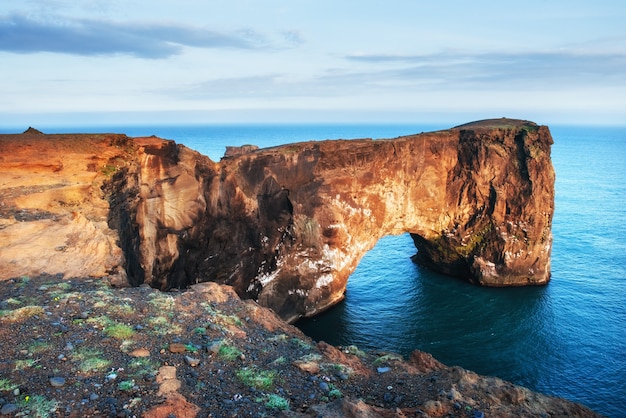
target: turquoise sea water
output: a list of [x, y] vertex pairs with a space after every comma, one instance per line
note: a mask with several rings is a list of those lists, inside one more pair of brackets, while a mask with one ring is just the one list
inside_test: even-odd
[[[349, 281], [345, 301], [317, 318], [298, 322], [299, 326], [313, 338], [340, 345], [357, 345], [362, 348], [388, 350], [407, 354], [416, 349], [429, 352], [445, 364], [458, 365], [486, 375], [494, 375], [535, 390], [580, 402], [610, 417], [626, 416], [626, 223], [626, 128], [550, 126], [554, 141], [552, 156], [556, 172], [556, 209], [553, 226], [552, 281], [544, 287], [498, 289], [480, 288], [458, 280], [435, 274], [412, 263], [409, 257], [416, 252], [409, 235], [383, 238], [363, 259]], [[298, 141], [344, 138], [387, 138], [450, 127], [439, 125], [234, 125], [230, 126], [144, 126], [37, 128], [46, 132], [121, 132], [131, 136], [154, 135], [178, 141], [218, 161], [227, 145], [255, 144], [263, 147]]]

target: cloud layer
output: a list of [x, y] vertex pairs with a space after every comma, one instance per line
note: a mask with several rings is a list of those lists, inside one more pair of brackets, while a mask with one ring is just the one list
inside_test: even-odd
[[24, 53], [51, 52], [87, 56], [98, 55], [125, 54], [143, 58], [164, 58], [180, 53], [184, 46], [204, 48], [232, 48], [251, 49], [260, 45], [253, 32], [247, 31], [224, 33], [201, 28], [170, 24], [124, 23], [86, 19], [38, 20], [17, 14], [0, 17], [0, 51]]

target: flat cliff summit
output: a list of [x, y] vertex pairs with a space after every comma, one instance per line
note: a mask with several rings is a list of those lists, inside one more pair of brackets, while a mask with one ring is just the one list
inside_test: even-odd
[[139, 285], [145, 283], [162, 290], [208, 281], [231, 285], [239, 295], [270, 308], [288, 322], [316, 314], [343, 299], [348, 278], [364, 254], [384, 235], [410, 233], [416, 246], [415, 261], [443, 273], [486, 286], [542, 285], [550, 280], [551, 225], [554, 207], [554, 173], [550, 158], [551, 136], [548, 128], [523, 120], [491, 119], [444, 130], [389, 139], [333, 140], [297, 143], [259, 150], [253, 146], [231, 149], [218, 163], [176, 142], [155, 137], [132, 138], [119, 134], [86, 134], [46, 135], [32, 128], [19, 135], [0, 135], [0, 243], [0, 276], [4, 279], [29, 275], [62, 273], [67, 277], [114, 277], [117, 284]]

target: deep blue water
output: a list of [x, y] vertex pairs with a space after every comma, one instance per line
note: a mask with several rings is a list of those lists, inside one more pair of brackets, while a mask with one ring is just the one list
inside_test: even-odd
[[[298, 324], [311, 337], [339, 345], [356, 345], [361, 348], [386, 350], [407, 354], [416, 349], [429, 352], [445, 364], [461, 366], [485, 375], [494, 375], [535, 390], [580, 402], [610, 417], [626, 416], [626, 229], [626, 128], [577, 127], [551, 126], [555, 143], [551, 152], [556, 172], [556, 209], [553, 226], [552, 281], [545, 287], [494, 289], [476, 287], [459, 280], [435, 274], [412, 263], [409, 257], [416, 252], [409, 235], [383, 238], [363, 259], [349, 281], [345, 301], [319, 317]], [[131, 136], [154, 135], [176, 140], [219, 161], [226, 145], [256, 144], [262, 147], [314, 139], [386, 138], [450, 127], [441, 125], [233, 125], [229, 126], [147, 126], [39, 128], [45, 132], [122, 132]]]

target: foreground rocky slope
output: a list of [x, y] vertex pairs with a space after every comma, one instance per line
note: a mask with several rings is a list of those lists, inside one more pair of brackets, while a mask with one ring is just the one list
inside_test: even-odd
[[122, 135], [42, 135], [36, 132], [0, 136], [1, 240], [4, 245], [0, 260], [2, 278], [45, 273], [72, 276], [116, 276], [119, 283], [142, 284], [165, 290], [213, 280], [232, 286], [240, 296], [256, 300], [290, 322], [302, 316], [313, 315], [342, 299], [349, 276], [363, 255], [384, 235], [410, 232], [419, 251], [415, 260], [445, 273], [490, 286], [545, 284], [550, 278], [551, 227], [554, 202], [554, 175], [550, 158], [551, 137], [548, 128], [526, 121], [499, 119], [470, 124], [448, 130], [386, 140], [321, 141], [287, 145], [263, 150], [247, 147], [217, 163], [181, 145], [157, 138], [128, 138]]
[[127, 417], [248, 417], [271, 416], [300, 417], [560, 417], [594, 417], [598, 415], [581, 405], [536, 393], [493, 377], [484, 377], [458, 367], [446, 367], [424, 352], [415, 351], [407, 361], [392, 353], [363, 352], [356, 347], [333, 347], [322, 342], [316, 343], [267, 309], [250, 300], [241, 300], [231, 287], [214, 283], [198, 284], [183, 292], [162, 292], [145, 285], [132, 288], [112, 288], [107, 278], [72, 278], [44, 275], [35, 277], [23, 277], [0, 282], [0, 414], [12, 416]]

